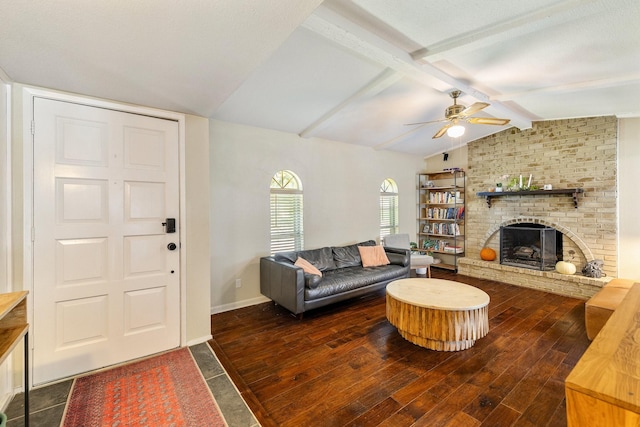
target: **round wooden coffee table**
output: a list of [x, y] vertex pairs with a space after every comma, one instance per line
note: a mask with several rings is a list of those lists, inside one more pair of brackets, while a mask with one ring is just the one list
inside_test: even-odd
[[410, 278], [397, 280], [389, 283], [386, 289], [386, 314], [389, 322], [397, 328], [401, 336], [417, 345], [439, 351], [456, 351], [468, 349], [473, 346], [476, 340], [485, 336], [489, 331], [488, 312], [489, 296], [483, 291], [472, 286], [453, 281], [438, 279]]

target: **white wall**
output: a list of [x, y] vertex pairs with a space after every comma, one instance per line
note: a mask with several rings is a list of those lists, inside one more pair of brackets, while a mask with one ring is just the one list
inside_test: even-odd
[[440, 171], [446, 168], [455, 168], [453, 167], [461, 168], [467, 171], [468, 167], [468, 145], [463, 145], [463, 146], [447, 151], [448, 157], [446, 161], [445, 161], [442, 153], [425, 159], [425, 172], [433, 172]]
[[209, 305], [210, 297], [210, 275], [209, 260], [210, 256], [209, 231], [210, 190], [208, 177], [209, 167], [209, 120], [201, 117], [186, 115], [185, 128], [185, 146], [186, 168], [185, 172], [186, 202], [187, 245], [184, 249], [186, 260], [186, 296], [187, 300], [186, 327], [186, 338], [189, 345], [205, 341], [211, 338]]
[[[399, 186], [400, 231], [415, 235], [416, 222], [415, 187], [416, 173], [423, 168], [422, 157], [401, 154], [319, 139], [303, 139], [297, 135], [217, 121], [210, 123], [211, 202], [211, 308], [212, 314], [266, 300], [259, 291], [259, 257], [269, 255], [270, 239], [269, 187], [271, 178], [277, 170], [288, 169], [296, 173], [302, 180], [304, 193], [304, 215], [305, 249], [342, 245], [370, 239], [377, 239], [379, 235], [379, 188], [384, 178], [392, 178]], [[241, 279], [241, 288], [235, 286], [235, 279]]]
[[640, 197], [638, 197], [638, 168], [640, 164], [640, 118], [619, 119], [618, 138], [618, 191], [619, 205], [618, 243], [619, 265], [618, 277], [640, 280], [640, 229]]

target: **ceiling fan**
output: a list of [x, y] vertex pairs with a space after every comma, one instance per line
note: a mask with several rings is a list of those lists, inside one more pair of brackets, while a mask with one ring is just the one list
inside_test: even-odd
[[442, 127], [432, 138], [439, 138], [446, 133], [450, 136], [455, 137], [461, 136], [464, 132], [464, 127], [460, 125], [460, 121], [465, 121], [474, 124], [499, 125], [505, 125], [509, 123], [511, 119], [480, 117], [468, 117], [473, 114], [491, 105], [483, 102], [477, 102], [468, 107], [457, 103], [457, 99], [462, 93], [458, 90], [453, 90], [450, 94], [454, 101], [453, 105], [446, 108], [445, 113], [445, 119], [423, 122], [411, 123], [406, 125], [416, 125], [448, 121], [449, 123]]

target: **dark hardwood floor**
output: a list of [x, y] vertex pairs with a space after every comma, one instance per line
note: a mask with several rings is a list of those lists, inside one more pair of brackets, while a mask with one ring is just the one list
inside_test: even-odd
[[566, 426], [564, 380], [589, 345], [584, 326], [584, 301], [486, 280], [477, 279], [433, 269], [433, 277], [455, 280], [478, 287], [490, 295], [490, 332], [470, 349], [459, 352], [437, 352], [416, 346], [403, 339], [385, 318], [385, 291], [306, 313], [301, 321], [281, 307], [265, 303], [212, 316], [212, 347], [260, 423], [264, 426]]

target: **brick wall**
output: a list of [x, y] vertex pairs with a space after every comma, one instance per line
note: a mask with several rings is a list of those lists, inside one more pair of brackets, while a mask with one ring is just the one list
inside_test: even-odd
[[[500, 225], [517, 222], [536, 222], [554, 227], [563, 232], [563, 245], [565, 261], [570, 259], [569, 250], [575, 251], [574, 260], [579, 273], [587, 260], [600, 259], [605, 261], [604, 270], [608, 276], [615, 276], [617, 269], [616, 175], [617, 121], [616, 117], [595, 117], [539, 122], [534, 123], [533, 128], [523, 131], [512, 129], [469, 143], [468, 148], [466, 218], [466, 257], [479, 260], [480, 249], [485, 246], [493, 247], [498, 254]], [[573, 198], [567, 195], [513, 196], [494, 198], [491, 209], [476, 193], [494, 188], [500, 177], [506, 174], [519, 177], [522, 173], [524, 184], [533, 174], [532, 185], [551, 184], [554, 189], [579, 187], [585, 189], [578, 199], [578, 208], [574, 209]]]

